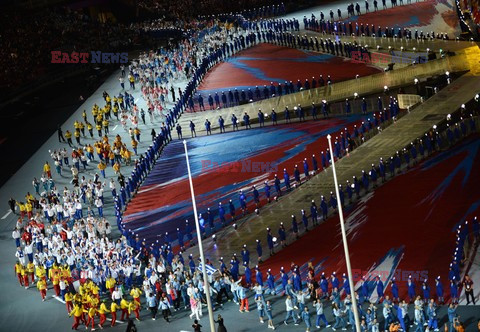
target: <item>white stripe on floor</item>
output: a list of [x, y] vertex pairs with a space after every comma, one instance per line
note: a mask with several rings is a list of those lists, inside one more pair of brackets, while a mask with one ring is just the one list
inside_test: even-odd
[[7, 218], [11, 213], [12, 211], [11, 210], [9, 211], [1, 218], [2, 220]]
[[118, 126], [119, 125], [115, 125], [112, 130], [113, 131], [115, 131]]
[[[119, 320], [116, 320], [116, 323], [122, 323], [122, 324], [126, 322], [124, 322]], [[112, 321], [112, 319], [110, 318], [108, 318], [105, 320]]]
[[62, 297], [53, 296], [53, 298], [54, 298], [58, 301], [64, 304], [67, 303], [60, 298]]

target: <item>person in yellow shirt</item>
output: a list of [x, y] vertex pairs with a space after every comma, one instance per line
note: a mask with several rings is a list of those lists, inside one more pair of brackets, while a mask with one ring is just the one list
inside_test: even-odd
[[70, 267], [66, 264], [61, 269], [61, 273], [63, 277], [67, 279], [71, 277]]
[[65, 294], [65, 301], [66, 305], [67, 313], [71, 313], [70, 312], [73, 308], [73, 296], [71, 292], [67, 291]]
[[121, 163], [115, 162], [113, 166], [113, 169], [116, 175], [117, 174], [120, 172], [121, 165], [119, 164]]
[[87, 312], [88, 318], [86, 325], [87, 330], [91, 322], [92, 329], [91, 327], [92, 332], [93, 331], [95, 330], [95, 326], [94, 319], [97, 313], [97, 307], [92, 305], [88, 310], [84, 310], [84, 312]]
[[35, 199], [33, 195], [30, 193], [28, 191], [25, 197], [26, 201], [32, 204], [34, 203]]
[[133, 131], [137, 141], [140, 142], [140, 136], [141, 132], [138, 127], [135, 127], [134, 130], [135, 131]]
[[106, 300], [104, 300], [100, 305], [99, 310], [98, 308], [98, 312], [100, 319], [99, 326], [102, 330], [103, 328], [103, 326], [106, 320], [106, 314], [108, 311], [107, 307], [106, 306]]
[[110, 307], [110, 311], [112, 316], [111, 325], [112, 327], [115, 326], [116, 318], [116, 312], [118, 311], [119, 307], [116, 302], [112, 302]]
[[31, 203], [30, 202], [26, 202], [24, 206], [25, 206], [25, 212], [26, 210], [28, 220], [30, 220], [33, 216], [33, 207]]
[[69, 146], [72, 147], [73, 144], [72, 139], [72, 133], [68, 130], [66, 130], [65, 135], [64, 135], [66, 139]]
[[91, 138], [93, 138], [93, 126], [90, 122], [86, 121], [87, 131], [88, 129]]
[[25, 289], [28, 289], [29, 287], [29, 283], [27, 270], [22, 264], [21, 274], [22, 280], [23, 278], [23, 283], [25, 287]]
[[125, 318], [128, 320], [129, 316], [129, 303], [126, 299], [122, 297], [122, 299], [120, 303], [120, 308], [122, 312], [121, 318], [122, 322]]
[[18, 202], [17, 200], [16, 204], [19, 208], [20, 214], [20, 218], [23, 219], [24, 217], [26, 212], [26, 208], [24, 203], [22, 202]]
[[55, 293], [55, 294], [58, 298], [60, 295], [60, 288], [59, 283], [60, 285], [60, 279], [61, 275], [60, 271], [57, 267], [52, 275], [52, 279], [51, 277], [50, 279], [52, 282]]
[[81, 145], [80, 140], [80, 136], [81, 134], [79, 129], [77, 128], [74, 132], [74, 134], [76, 141], [78, 145]]
[[96, 284], [92, 282], [91, 291], [93, 296], [97, 301], [97, 303], [100, 297], [99, 296], [99, 288]]
[[42, 296], [42, 301], [45, 301], [46, 296], [47, 286], [46, 281], [44, 279], [40, 279], [37, 283], [37, 288], [40, 292], [41, 298]]
[[113, 168], [115, 161], [115, 156], [112, 150], [109, 150], [109, 152], [108, 157], [111, 165]]
[[43, 167], [43, 172], [47, 174], [48, 178], [51, 178], [51, 168], [48, 162], [49, 161], [46, 161]]
[[104, 119], [102, 123], [106, 135], [109, 134], [109, 121], [106, 119]]
[[22, 274], [22, 270], [24, 269], [23, 265], [19, 262], [18, 261], [15, 265], [15, 272], [17, 276], [19, 282], [21, 286], [24, 286]]
[[74, 318], [74, 322], [72, 326], [73, 331], [74, 330], [78, 330], [77, 329], [80, 324], [80, 320], [81, 322], [84, 311], [82, 306], [81, 303], [77, 302], [76, 302], [73, 308], [70, 312], [69, 314], [70, 318], [73, 314]]
[[135, 80], [133, 75], [129, 75], [130, 88], [131, 87], [134, 91], [135, 89]]
[[74, 304], [75, 303], [80, 303], [82, 299], [82, 296], [78, 293], [76, 293], [73, 297]]
[[133, 138], [131, 142], [133, 150], [135, 154], [136, 156], [137, 154], [137, 150], [138, 142], [134, 139]]
[[131, 157], [132, 153], [127, 149], [124, 149], [124, 152], [123, 152], [127, 167], [128, 166], [131, 164]]
[[82, 115], [82, 119], [83, 117], [84, 122], [87, 122], [87, 115], [86, 110], [83, 110]]
[[133, 300], [134, 301], [129, 302], [128, 307], [128, 313], [134, 312], [135, 316], [135, 318], [138, 322], [140, 320], [139, 317], [139, 313], [140, 305], [137, 301]]
[[98, 131], [98, 135], [101, 139], [102, 135], [102, 121], [97, 121], [96, 127], [97, 133]]
[[95, 124], [97, 120], [98, 110], [96, 106], [96, 104], [92, 109], [92, 114]]
[[37, 265], [35, 269], [35, 273], [37, 277], [37, 279], [46, 279], [46, 272], [45, 268], [41, 265]]
[[112, 295], [113, 291], [114, 291], [116, 282], [114, 278], [110, 276], [106, 281], [106, 288], [110, 291], [110, 295]]
[[83, 137], [85, 137], [85, 126], [83, 122], [79, 122], [79, 128], [78, 128], [81, 132]]
[[32, 285], [33, 284], [35, 280], [34, 278], [35, 264], [34, 266], [33, 262], [29, 262], [27, 265], [26, 269], [28, 277], [26, 278], [30, 277], [31, 281]]
[[100, 162], [97, 167], [100, 171], [101, 175], [102, 173], [103, 178], [106, 178], [105, 172], [106, 166], [105, 162], [103, 160], [101, 161]]
[[133, 297], [134, 301], [140, 304], [140, 297], [142, 293], [142, 291], [137, 287], [133, 287], [130, 293], [131, 296]]
[[118, 114], [119, 108], [117, 104], [116, 103], [113, 107], [113, 115], [117, 118], [115, 119], [119, 120]]

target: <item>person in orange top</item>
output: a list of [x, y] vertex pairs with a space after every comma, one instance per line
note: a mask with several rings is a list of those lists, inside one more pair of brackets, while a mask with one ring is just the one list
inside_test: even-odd
[[42, 296], [42, 301], [45, 301], [46, 296], [47, 286], [46, 281], [44, 279], [40, 279], [37, 283], [37, 287], [40, 292], [41, 298]]

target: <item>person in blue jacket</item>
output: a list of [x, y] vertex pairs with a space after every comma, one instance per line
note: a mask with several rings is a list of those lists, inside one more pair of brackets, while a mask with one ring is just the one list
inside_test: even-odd
[[259, 194], [258, 190], [257, 190], [255, 185], [253, 185], [252, 190], [254, 201], [257, 209], [259, 206], [260, 201]]
[[191, 247], [194, 245], [193, 242], [192, 228], [188, 221], [189, 220], [186, 220], [185, 235], [187, 236], [187, 240], [188, 240]]
[[384, 286], [383, 282], [380, 277], [381, 276], [377, 276], [377, 284], [376, 286], [378, 298], [378, 302], [381, 302], [383, 300], [384, 296]]
[[269, 183], [268, 185], [268, 181], [265, 181], [264, 184], [264, 189], [265, 195], [267, 199], [268, 204], [270, 201], [270, 191], [271, 189]]
[[205, 127], [207, 134], [207, 135], [211, 135], [211, 124], [209, 120], [207, 118], [205, 122]]
[[308, 232], [308, 218], [304, 209], [301, 210], [302, 220], [303, 224], [306, 232]]
[[318, 170], [318, 163], [316, 159], [315, 154], [313, 154], [312, 157], [312, 163], [313, 171], [316, 173]]
[[272, 109], [271, 116], [272, 125], [275, 125], [279, 124], [277, 122], [277, 114], [274, 109]]
[[321, 198], [321, 202], [320, 205], [322, 212], [323, 221], [325, 221], [327, 219], [328, 211], [328, 206], [325, 198], [322, 194]]
[[415, 285], [412, 279], [412, 277], [410, 274], [407, 281], [407, 289], [408, 295], [410, 302], [413, 302], [415, 298], [416, 295], [415, 290]]
[[193, 137], [195, 136], [196, 138], [195, 123], [194, 125], [193, 121], [190, 121], [189, 127], [190, 126], [192, 138]]
[[310, 178], [309, 177], [309, 166], [307, 160], [307, 158], [304, 158], [303, 164], [304, 174], [306, 179]]
[[245, 129], [251, 129], [250, 118], [250, 117], [247, 112], [245, 112], [243, 118]]
[[426, 278], [422, 284], [422, 290], [425, 303], [426, 302], [428, 302], [430, 298], [430, 288], [427, 283], [427, 279]]
[[231, 119], [232, 125], [232, 129], [233, 131], [238, 130], [239, 130], [238, 125], [238, 120], [236, 116], [234, 115], [236, 114], [232, 114]]
[[290, 190], [291, 189], [290, 182], [290, 177], [285, 167], [284, 169], [284, 175], [283, 173], [284, 179], [284, 183], [287, 190]]
[[281, 196], [282, 194], [280, 184], [280, 180], [278, 178], [277, 174], [275, 174], [274, 179], [274, 183], [275, 189], [277, 193], [278, 196]]
[[247, 211], [247, 206], [245, 193], [244, 195], [243, 190], [240, 190], [239, 201], [240, 201], [240, 205], [242, 210], [242, 214], [245, 215]]
[[233, 222], [235, 219], [235, 208], [232, 200], [229, 200], [229, 211]]
[[286, 247], [286, 231], [283, 222], [281, 222], [278, 230], [279, 240], [282, 247]]
[[298, 223], [297, 223], [295, 215], [290, 216], [292, 217], [292, 231], [294, 234], [296, 239], [300, 238], [299, 237], [298, 230]]
[[221, 202], [219, 202], [218, 207], [219, 217], [222, 224], [224, 226], [226, 222], [225, 215], [225, 209], [223, 207]]
[[224, 124], [225, 122], [223, 118], [222, 117], [221, 115], [218, 120], [219, 123], [220, 133], [224, 133], [226, 132], [225, 128], [225, 124]]
[[437, 299], [440, 304], [444, 304], [444, 293], [443, 286], [440, 280], [440, 276], [437, 276], [437, 278], [435, 280], [436, 291]]
[[288, 106], [286, 106], [284, 111], [284, 115], [285, 123], [291, 123], [290, 110], [289, 112]]
[[392, 300], [398, 302], [399, 300], [399, 293], [398, 286], [396, 282], [396, 278], [394, 277], [393, 276], [391, 283]]
[[211, 97], [211, 93], [208, 97], [208, 102], [211, 110], [212, 109], [214, 108], [214, 101], [212, 95]]
[[258, 239], [256, 239], [256, 244], [257, 242], [256, 248], [258, 259], [258, 263], [261, 263], [262, 261], [262, 257], [263, 251], [261, 243], [262, 242]]
[[298, 165], [295, 165], [294, 170], [294, 177], [296, 184], [300, 185], [301, 183], [300, 172], [298, 168]]
[[275, 295], [275, 280], [273, 274], [271, 273], [271, 269], [268, 269], [267, 272], [267, 280], [266, 278], [269, 293], [272, 295]]
[[258, 119], [259, 125], [260, 127], [264, 127], [265, 126], [264, 121], [265, 123], [265, 116], [263, 112], [259, 109], [258, 114]]
[[272, 236], [270, 228], [267, 228], [267, 242], [269, 250], [270, 257], [271, 255], [272, 257], [274, 253], [274, 249], [273, 234]]

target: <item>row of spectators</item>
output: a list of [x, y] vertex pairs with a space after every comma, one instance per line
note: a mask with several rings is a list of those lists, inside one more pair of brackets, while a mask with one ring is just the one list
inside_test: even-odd
[[1, 69], [0, 86], [4, 88], [12, 88], [32, 81], [53, 68], [50, 64], [52, 59], [51, 52], [56, 51], [71, 53], [72, 51], [81, 52], [101, 51], [106, 52], [122, 51], [134, 43], [138, 35], [127, 26], [111, 22], [103, 23], [91, 20], [89, 17], [77, 12], [62, 8], [52, 8], [33, 13], [20, 10], [11, 9], [3, 11], [0, 15], [3, 25], [2, 39], [0, 37], [0, 65]]
[[285, 12], [284, 2], [272, 0], [241, 0], [233, 2], [218, 0], [202, 0], [198, 1], [190, 0], [183, 0], [174, 2], [165, 0], [142, 0], [137, 3], [140, 7], [151, 12], [160, 14], [175, 18], [185, 18], [196, 17], [200, 15], [216, 15], [224, 13], [240, 13], [249, 17], [249, 18], [268, 17], [280, 14]]

